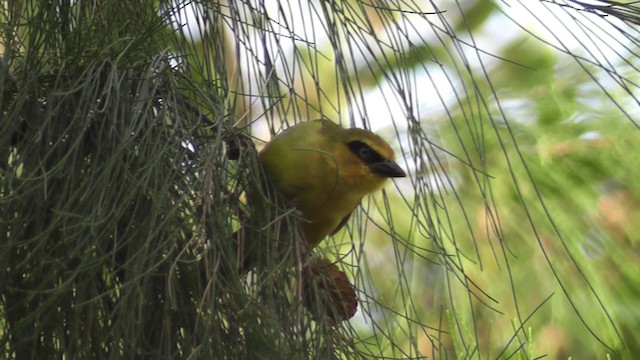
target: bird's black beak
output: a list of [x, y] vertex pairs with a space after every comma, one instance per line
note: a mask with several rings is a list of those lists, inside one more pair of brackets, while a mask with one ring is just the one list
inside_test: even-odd
[[397, 163], [391, 160], [384, 160], [384, 161], [372, 163], [370, 167], [374, 173], [381, 176], [386, 178], [405, 177], [406, 175], [404, 171], [400, 167]]

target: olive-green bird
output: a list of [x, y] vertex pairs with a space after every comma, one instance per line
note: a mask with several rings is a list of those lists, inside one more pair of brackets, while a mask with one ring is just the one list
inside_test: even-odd
[[367, 130], [356, 128], [345, 129], [329, 120], [316, 120], [297, 124], [289, 128], [274, 138], [261, 150], [259, 157], [268, 175], [289, 201], [300, 211], [302, 219], [299, 226], [309, 249], [315, 248], [327, 235], [333, 235], [345, 225], [350, 215], [364, 196], [380, 189], [388, 178], [405, 177], [405, 173], [395, 161], [395, 155], [390, 145], [377, 135]]

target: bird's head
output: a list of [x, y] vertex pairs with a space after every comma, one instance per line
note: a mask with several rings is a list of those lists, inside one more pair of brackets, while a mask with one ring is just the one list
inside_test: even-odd
[[368, 192], [374, 191], [382, 186], [387, 178], [406, 177], [405, 173], [395, 161], [395, 155], [393, 150], [387, 142], [377, 135], [367, 130], [356, 128], [344, 129], [340, 128], [340, 134], [335, 136], [340, 143], [336, 150], [338, 159], [340, 159], [339, 168], [343, 179]]

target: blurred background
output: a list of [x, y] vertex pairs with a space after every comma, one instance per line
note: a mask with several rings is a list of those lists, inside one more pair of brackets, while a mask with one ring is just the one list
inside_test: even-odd
[[[636, 4], [605, 1], [302, 1], [143, 1], [139, 3], [80, 1], [5, 3], [2, 7], [1, 64], [2, 88], [0, 238], [5, 279], [1, 281], [0, 332], [6, 359], [52, 353], [61, 358], [345, 358], [578, 359], [631, 358], [640, 351], [640, 221], [639, 42], [640, 9]], [[352, 320], [331, 326], [311, 319], [298, 299], [295, 268], [265, 278], [254, 272], [224, 284], [216, 264], [228, 257], [228, 240], [243, 222], [241, 193], [257, 179], [255, 151], [273, 136], [294, 123], [325, 117], [343, 125], [370, 128], [391, 143], [408, 177], [390, 182], [384, 191], [365, 199], [347, 228], [325, 242], [315, 255], [335, 261], [355, 286], [360, 308]], [[240, 157], [227, 156], [239, 147]]]

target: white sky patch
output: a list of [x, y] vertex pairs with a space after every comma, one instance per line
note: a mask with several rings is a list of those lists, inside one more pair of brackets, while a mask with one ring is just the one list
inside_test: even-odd
[[[549, 2], [535, 1], [521, 1], [506, 1], [501, 4], [502, 11], [532, 33], [555, 47], [577, 54], [583, 55], [598, 62], [606, 63], [612, 59], [620, 58], [620, 54], [626, 53], [625, 46], [628, 42], [614, 25], [625, 27], [621, 22], [612, 17], [604, 18], [598, 15], [576, 9], [576, 4], [572, 2], [559, 2], [555, 4]], [[562, 4], [566, 4], [572, 7], [563, 7]]]
[[184, 148], [190, 150], [188, 151], [194, 152], [195, 150], [195, 148], [191, 142], [187, 141], [182, 141], [181, 144]]
[[[393, 121], [399, 130], [405, 130], [407, 126], [405, 119], [411, 115], [406, 112], [412, 110], [414, 118], [424, 121], [444, 115], [447, 108], [454, 105], [456, 99], [453, 82], [457, 78], [452, 75], [447, 76], [445, 68], [431, 65], [424, 68], [415, 68], [410, 71], [410, 80], [405, 82], [413, 86], [409, 94], [404, 88], [405, 94], [400, 94], [397, 88], [387, 80], [383, 80], [378, 86], [369, 89], [364, 92], [364, 106], [367, 114], [362, 113], [358, 108], [354, 109], [355, 118], [362, 118], [366, 115], [372, 131], [376, 132], [390, 127]], [[412, 109], [407, 109], [403, 96], [410, 96], [409, 102]], [[398, 73], [398, 77], [404, 76]]]
[[184, 32], [187, 38], [195, 42], [200, 41], [202, 33], [204, 19], [202, 15], [201, 15], [204, 10], [200, 5], [190, 2], [179, 1], [178, 3], [171, 4], [172, 8], [168, 10], [168, 9], [162, 6], [161, 11], [166, 11], [171, 25], [174, 29], [178, 29]]
[[500, 102], [503, 110], [507, 119], [520, 123], [527, 124], [534, 124], [537, 117], [537, 105], [531, 100], [519, 98], [503, 98]]
[[586, 132], [580, 135], [580, 139], [588, 141], [592, 141], [601, 139], [602, 138], [602, 134], [600, 132], [596, 131], [588, 131], [590, 132]]

